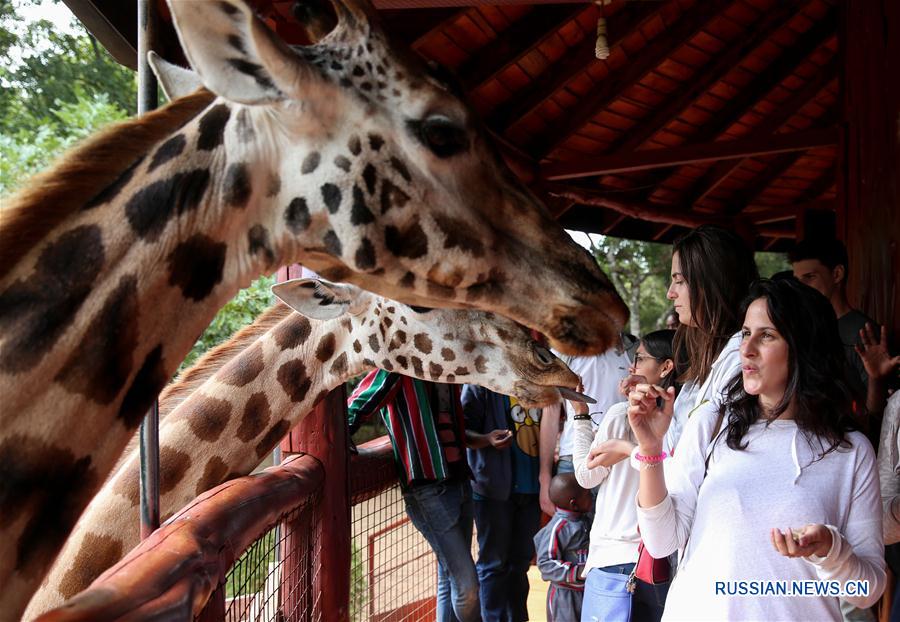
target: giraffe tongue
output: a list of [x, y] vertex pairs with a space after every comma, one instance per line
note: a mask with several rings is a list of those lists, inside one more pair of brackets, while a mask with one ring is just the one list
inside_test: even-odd
[[556, 387], [563, 398], [573, 401], [583, 402], [589, 404], [593, 404], [597, 403], [595, 399], [591, 397], [565, 387]]

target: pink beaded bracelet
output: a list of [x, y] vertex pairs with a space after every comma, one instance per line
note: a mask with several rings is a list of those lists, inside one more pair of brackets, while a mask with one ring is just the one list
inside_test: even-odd
[[639, 453], [635, 453], [635, 459], [643, 463], [653, 464], [662, 462], [668, 455], [664, 450], [661, 454], [652, 456], [644, 456]]

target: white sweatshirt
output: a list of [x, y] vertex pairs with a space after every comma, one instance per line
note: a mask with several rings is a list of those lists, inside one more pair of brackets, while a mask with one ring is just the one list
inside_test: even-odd
[[[880, 492], [874, 452], [862, 433], [850, 433], [851, 447], [835, 450], [816, 462], [821, 451], [818, 439], [808, 440], [792, 420], [753, 424], [744, 438], [747, 448], [741, 451], [730, 450], [722, 439], [715, 445], [707, 476], [704, 480], [704, 461], [717, 416], [717, 406], [710, 404], [697, 410], [687, 423], [671, 468], [664, 471], [669, 494], [656, 507], [637, 509], [640, 528], [649, 554], [661, 558], [687, 546], [668, 595], [663, 619], [768, 620], [841, 620], [837, 597], [804, 597], [716, 595], [716, 582], [767, 580], [800, 580], [868, 580], [868, 596], [843, 596], [848, 603], [865, 609], [876, 602], [885, 588]], [[771, 545], [770, 528], [799, 528], [811, 523], [827, 524], [833, 536], [833, 546], [825, 558], [786, 558]]]
[[879, 450], [878, 455], [878, 466], [883, 507], [884, 531], [884, 538], [885, 544], [893, 544], [900, 541], [900, 437], [898, 437], [898, 427], [900, 427], [900, 391], [896, 391], [888, 402], [885, 408], [882, 424]]
[[636, 442], [626, 416], [627, 402], [620, 402], [611, 407], [603, 417], [595, 434], [590, 421], [574, 421], [574, 442], [573, 463], [577, 480], [582, 487], [589, 488], [600, 486], [597, 496], [595, 517], [591, 528], [589, 553], [584, 570], [584, 577], [592, 568], [636, 562], [638, 545], [640, 538], [637, 528], [637, 512], [634, 498], [638, 491], [639, 473], [631, 468], [627, 460], [619, 462], [610, 469], [605, 467], [587, 468], [588, 450], [610, 439], [621, 439]]

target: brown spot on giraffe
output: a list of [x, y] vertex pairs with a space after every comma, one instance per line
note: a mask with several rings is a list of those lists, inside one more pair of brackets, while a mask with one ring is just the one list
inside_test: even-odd
[[330, 372], [334, 375], [338, 376], [342, 376], [347, 373], [348, 365], [348, 358], [346, 352], [342, 352], [335, 360], [331, 367]]
[[413, 356], [409, 358], [412, 364], [415, 376], [421, 379], [424, 375], [423, 361], [419, 357]]
[[428, 251], [428, 239], [417, 218], [402, 229], [389, 225], [385, 229], [385, 243], [387, 250], [396, 256], [412, 259], [417, 259], [426, 255]]
[[455, 375], [462, 376], [469, 375], [469, 372], [470, 373], [468, 368], [464, 366], [459, 366], [455, 369], [454, 373]]
[[216, 376], [219, 381], [232, 386], [243, 387], [252, 381], [261, 373], [264, 368], [263, 347], [261, 342], [256, 342], [237, 356], [230, 359], [221, 369]]
[[191, 458], [188, 454], [167, 446], [160, 447], [159, 461], [160, 475], [159, 489], [161, 495], [170, 492], [181, 482], [191, 465]]
[[291, 425], [289, 421], [285, 420], [281, 420], [265, 434], [256, 447], [256, 454], [257, 458], [261, 458], [271, 451], [279, 441], [279, 440], [285, 436], [290, 429]]
[[442, 214], [436, 214], [434, 218], [437, 226], [445, 236], [444, 248], [447, 249], [457, 248], [470, 254], [475, 257], [483, 257], [485, 254], [485, 249], [483, 243], [472, 233], [470, 228], [463, 220], [455, 218]]
[[487, 373], [487, 360], [484, 356], [478, 355], [475, 360], [475, 367], [478, 373], [484, 374]]
[[273, 336], [275, 341], [282, 350], [287, 350], [296, 348], [305, 343], [309, 337], [311, 330], [311, 326], [308, 319], [298, 314], [294, 314], [277, 325], [273, 332]]
[[324, 362], [330, 359], [334, 354], [336, 346], [336, 341], [333, 333], [328, 333], [321, 338], [317, 346], [315, 354], [316, 358], [321, 362]]
[[7, 438], [0, 446], [0, 527], [8, 528], [24, 513], [27, 518], [18, 541], [14, 569], [24, 576], [35, 577], [43, 574], [68, 536], [83, 508], [92, 496], [98, 478], [90, 456], [78, 457], [68, 449], [50, 446], [40, 439], [14, 434]]
[[194, 494], [199, 495], [208, 490], [218, 485], [224, 481], [229, 472], [228, 466], [219, 456], [213, 456], [205, 465], [203, 474], [197, 483]]
[[95, 316], [81, 341], [68, 358], [54, 379], [72, 392], [82, 395], [100, 404], [109, 404], [119, 395], [133, 369], [133, 353], [136, 348], [138, 339], [138, 324], [135, 320], [140, 316], [137, 299], [137, 279], [133, 276], [124, 276], [113, 292], [108, 297], [99, 313]]
[[443, 373], [443, 368], [440, 364], [433, 362], [429, 362], [429, 374], [433, 380], [438, 380]]
[[123, 552], [123, 543], [117, 538], [107, 535], [88, 533], [84, 538], [79, 551], [58, 586], [61, 594], [67, 601], [82, 590], [101, 574], [122, 558]]
[[271, 410], [269, 402], [264, 392], [257, 392], [250, 396], [247, 401], [243, 412], [240, 426], [237, 431], [236, 435], [241, 441], [248, 442], [254, 439], [263, 431], [270, 421], [271, 415]]
[[283, 363], [277, 370], [276, 375], [278, 381], [293, 403], [299, 403], [303, 401], [307, 394], [311, 385], [311, 381], [307, 373], [305, 364], [302, 361], [294, 360]]
[[239, 162], [229, 165], [225, 175], [224, 184], [224, 200], [226, 205], [235, 208], [245, 208], [252, 194], [252, 184], [248, 167], [246, 163]]
[[227, 247], [225, 243], [215, 241], [203, 234], [195, 234], [177, 246], [167, 258], [167, 264], [169, 271], [169, 284], [180, 288], [184, 297], [196, 301], [204, 300], [212, 291], [214, 287], [222, 281]]
[[185, 413], [188, 425], [194, 434], [201, 440], [208, 442], [215, 442], [221, 435], [230, 418], [232, 407], [230, 403], [224, 400], [207, 396], [196, 392], [185, 401]]
[[451, 349], [446, 347], [441, 349], [441, 355], [443, 360], [448, 362], [455, 360], [456, 356], [455, 352]]
[[6, 334], [6, 341], [0, 351], [0, 370], [10, 373], [24, 372], [38, 364], [72, 322], [88, 295], [105, 261], [105, 256], [100, 226], [86, 225], [70, 230], [51, 243], [41, 252], [33, 272], [27, 278], [15, 281], [5, 290], [0, 293], [0, 329]]
[[128, 429], [132, 429], [138, 425], [145, 415], [150, 405], [156, 398], [168, 379], [168, 374], [163, 363], [162, 354], [162, 346], [158, 345], [148, 353], [124, 397], [117, 416], [125, 425]]
[[430, 354], [432, 350], [433, 346], [431, 338], [427, 334], [423, 333], [419, 333], [414, 336], [413, 343], [417, 350], [425, 354]]
[[319, 165], [321, 157], [319, 151], [311, 151], [304, 159], [301, 165], [301, 174], [308, 174], [314, 172]]

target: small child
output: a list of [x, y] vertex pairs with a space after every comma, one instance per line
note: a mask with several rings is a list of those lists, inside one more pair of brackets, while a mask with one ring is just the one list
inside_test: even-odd
[[543, 579], [552, 583], [547, 596], [547, 622], [568, 622], [580, 620], [584, 586], [582, 575], [588, 552], [590, 525], [585, 514], [591, 509], [593, 499], [589, 490], [581, 487], [577, 482], [574, 473], [562, 473], [552, 478], [548, 495], [557, 508], [550, 522], [536, 533], [534, 539], [538, 565]]

